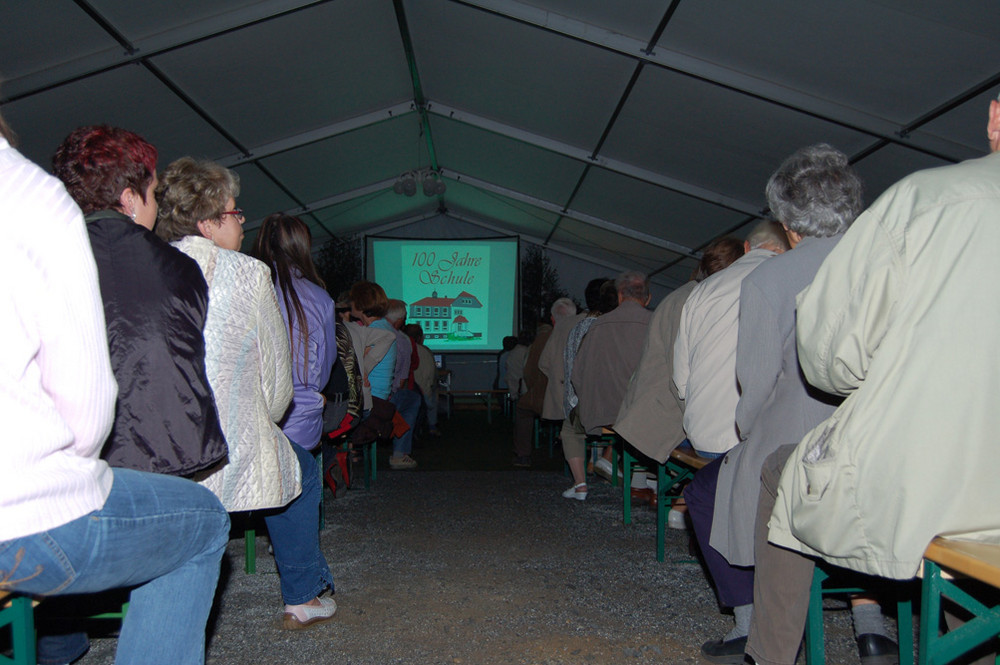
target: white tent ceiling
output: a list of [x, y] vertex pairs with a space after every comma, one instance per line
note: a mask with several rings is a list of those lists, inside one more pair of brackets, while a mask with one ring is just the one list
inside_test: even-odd
[[[906, 173], [983, 154], [986, 103], [1000, 86], [1000, 4], [993, 0], [838, 0], [319, 0], [169, 0], [24, 0], [0, 5], [4, 37], [0, 42], [0, 109], [20, 136], [22, 152], [45, 166], [63, 136], [80, 124], [110, 123], [137, 131], [160, 148], [162, 165], [184, 153], [216, 159], [238, 171], [244, 187], [238, 204], [248, 212], [248, 242], [263, 216], [279, 209], [299, 214], [311, 224], [316, 241], [442, 215], [493, 231], [515, 233], [601, 265], [643, 268], [669, 287], [685, 280], [697, 251], [719, 235], [744, 232], [765, 209], [763, 187], [770, 172], [795, 148], [824, 140], [849, 153], [866, 182], [868, 201]], [[440, 169], [448, 190], [438, 197], [397, 195], [391, 188], [400, 172], [425, 167]]]

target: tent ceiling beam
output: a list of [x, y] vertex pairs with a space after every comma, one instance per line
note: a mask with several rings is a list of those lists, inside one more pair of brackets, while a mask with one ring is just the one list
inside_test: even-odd
[[428, 101], [428, 109], [430, 113], [461, 122], [559, 154], [658, 186], [688, 196], [741, 213], [757, 215], [761, 211], [761, 206], [715, 192], [698, 186], [620, 161], [599, 156], [592, 158], [592, 153], [588, 150], [547, 138], [480, 116], [435, 102]]
[[236, 167], [327, 139], [359, 129], [390, 120], [415, 111], [415, 106], [411, 100], [378, 110], [326, 125], [322, 127], [247, 149], [247, 154], [239, 153], [219, 159], [219, 163], [229, 168]]
[[916, 136], [909, 133], [904, 125], [773, 82], [662, 47], [646, 53], [646, 44], [634, 38], [533, 6], [517, 0], [450, 0], [450, 1], [558, 34], [716, 85], [881, 139], [917, 150], [949, 162], [956, 161], [955, 155], [969, 150], [949, 141], [926, 135]]
[[368, 236], [376, 235], [397, 229], [401, 227], [435, 218], [441, 214], [436, 208], [426, 212], [387, 222], [376, 226], [363, 229], [364, 234]]
[[689, 248], [662, 238], [629, 228], [619, 224], [577, 211], [567, 209], [560, 205], [448, 169], [442, 169], [442, 175], [460, 182], [531, 205], [540, 209], [559, 214], [588, 225], [598, 228], [694, 259], [700, 259], [699, 255]]
[[[326, 3], [333, 0], [261, 0], [252, 4], [225, 11], [134, 41], [123, 51], [109, 49], [74, 59], [40, 71], [5, 80], [0, 103], [7, 103], [162, 54], [253, 25]], [[91, 12], [83, 9], [94, 18]]]
[[[612, 130], [645, 66], [645, 61], [640, 60], [636, 63], [632, 74], [621, 95], [609, 119], [590, 156], [591, 160], [596, 159]], [[649, 54], [666, 28], [681, 0], [673, 0], [659, 22], [644, 51]], [[564, 208], [569, 208], [575, 199], [590, 171], [590, 164], [588, 164], [581, 173], [575, 186], [566, 201]], [[563, 219], [561, 214], [556, 220], [546, 237], [546, 245], [552, 239]]]
[[[336, 205], [378, 192], [391, 190], [397, 178], [394, 177], [377, 182], [336, 195], [306, 203], [299, 207], [284, 212], [290, 215], [300, 216], [313, 213], [319, 210]], [[248, 222], [244, 226], [246, 233], [258, 229], [264, 218], [259, 218]]]

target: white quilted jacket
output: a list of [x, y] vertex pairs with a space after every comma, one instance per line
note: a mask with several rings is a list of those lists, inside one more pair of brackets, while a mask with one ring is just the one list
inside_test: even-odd
[[199, 263], [209, 287], [209, 305], [204, 333], [206, 346], [206, 369], [228, 446], [228, 462], [198, 481], [217, 495], [227, 510], [232, 512], [280, 507], [294, 499], [301, 491], [301, 471], [294, 451], [276, 423], [282, 418], [292, 398], [293, 390], [288, 341], [268, 268], [261, 262], [238, 252], [222, 249], [206, 238], [187, 236], [172, 244]]

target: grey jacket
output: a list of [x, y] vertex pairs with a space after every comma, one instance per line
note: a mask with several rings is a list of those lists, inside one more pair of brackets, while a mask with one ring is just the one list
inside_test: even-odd
[[760, 484], [760, 474], [765, 458], [781, 445], [797, 443], [810, 430], [831, 415], [840, 399], [821, 392], [807, 384], [799, 368], [795, 334], [795, 300], [797, 293], [810, 284], [823, 260], [840, 239], [840, 235], [828, 238], [805, 237], [794, 249], [764, 262], [744, 279], [741, 288], [736, 370], [741, 392], [735, 416], [742, 442], [727, 453], [719, 472], [710, 544], [735, 566], [754, 566], [754, 528]]

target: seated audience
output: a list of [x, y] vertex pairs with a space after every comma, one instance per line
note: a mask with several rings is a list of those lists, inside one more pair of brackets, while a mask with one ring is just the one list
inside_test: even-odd
[[415, 341], [401, 331], [406, 321], [406, 303], [397, 299], [389, 299], [385, 318], [397, 339], [397, 358], [395, 367], [393, 392], [391, 400], [406, 426], [403, 431], [394, 433], [393, 450], [389, 463], [391, 469], [413, 469], [418, 465], [411, 455], [414, 431], [422, 402], [422, 398], [415, 388], [414, 372], [419, 362], [419, 358]]
[[[599, 435], [603, 427], [612, 427], [622, 402], [627, 384], [638, 363], [652, 313], [646, 307], [650, 300], [648, 277], [643, 273], [628, 271], [621, 274], [614, 280], [616, 307], [594, 320], [581, 342], [569, 377], [577, 397], [576, 411], [579, 418], [579, 426], [589, 435]], [[608, 477], [617, 472], [606, 457], [600, 457], [595, 465], [595, 470], [603, 469]], [[582, 489], [578, 483], [574, 488], [574, 494]]]
[[744, 278], [762, 262], [788, 249], [787, 239], [781, 226], [773, 222], [763, 222], [753, 229], [745, 242], [746, 254], [724, 269], [698, 284], [685, 302], [674, 348], [673, 381], [679, 398], [684, 401], [684, 429], [688, 439], [697, 453], [706, 457], [719, 457], [739, 442], [735, 422], [735, 411], [739, 396], [735, 372], [740, 286]]
[[[525, 390], [518, 401], [515, 411], [514, 444], [515, 464], [520, 467], [530, 467], [530, 459], [534, 419], [542, 414], [548, 381], [546, 375], [539, 369], [539, 359], [553, 332], [553, 326], [543, 322], [538, 327], [535, 337], [529, 348], [523, 368], [523, 379]], [[564, 319], [576, 316], [576, 305], [568, 298], [559, 298], [550, 307], [551, 321], [554, 326]]]
[[514, 349], [517, 344], [517, 336], [505, 336], [502, 341], [502, 349], [497, 355], [497, 361], [496, 376], [494, 382], [494, 389], [499, 390], [508, 390], [506, 367], [506, 362], [510, 352]]
[[[356, 352], [360, 347], [359, 359], [367, 370], [363, 372], [366, 385], [372, 398], [388, 401], [392, 396], [397, 359], [397, 342], [394, 329], [384, 319], [388, 306], [388, 299], [383, 289], [378, 284], [366, 281], [355, 283], [350, 292], [351, 315], [361, 326], [379, 332], [360, 336], [361, 344], [355, 343]], [[371, 400], [366, 398], [365, 417], [372, 408]], [[379, 360], [369, 359], [369, 354], [377, 349]], [[384, 346], [388, 340], [388, 347]]]
[[[112, 467], [98, 456], [115, 422], [117, 387], [111, 364], [97, 272], [80, 211], [59, 182], [20, 155], [9, 143], [10, 132], [0, 117], [0, 221], [11, 244], [0, 269], [5, 316], [0, 317], [0, 336], [5, 341], [0, 357], [0, 415], [6, 429], [0, 455], [4, 478], [0, 486], [0, 570], [6, 571], [0, 590], [33, 595], [84, 594], [130, 586], [130, 610], [122, 622], [116, 662], [158, 664], [205, 663], [205, 630], [228, 537], [229, 520], [224, 508], [210, 492], [186, 479]], [[135, 198], [137, 217], [151, 205], [146, 159], [138, 158], [135, 173], [117, 192]]]
[[[312, 260], [312, 239], [308, 226], [298, 218], [280, 213], [275, 213], [265, 218], [255, 239], [253, 255], [270, 268], [291, 351], [293, 390], [292, 403], [279, 424], [298, 456], [303, 459], [302, 449], [310, 451], [318, 447], [323, 431], [323, 412], [326, 400], [321, 391], [328, 383], [337, 352], [335, 305], [317, 272]], [[285, 509], [266, 518], [281, 576], [282, 592], [286, 605], [284, 628], [295, 629], [332, 618], [335, 608], [333, 600], [319, 595], [328, 587], [333, 591], [334, 586], [327, 562], [320, 548], [317, 527], [321, 502], [322, 485], [306, 478], [307, 473], [316, 476], [316, 460], [310, 455], [310, 463], [302, 462], [303, 493]], [[309, 510], [296, 508], [297, 502], [308, 502]], [[280, 556], [276, 551], [280, 545], [286, 549]]]
[[[792, 250], [762, 264], [743, 280], [741, 289], [736, 368], [741, 394], [735, 415], [742, 443], [700, 471], [685, 492], [695, 531], [721, 606], [733, 609], [737, 625], [722, 639], [705, 643], [701, 651], [714, 662], [742, 662], [753, 605], [753, 531], [763, 460], [779, 446], [797, 441], [831, 414], [839, 400], [807, 386], [799, 371], [795, 334], [795, 296], [809, 284], [826, 255], [830, 252], [862, 208], [861, 183], [844, 154], [824, 144], [801, 149], [788, 158], [770, 178], [767, 188], [769, 207], [785, 229]], [[879, 605], [858, 601], [855, 607], [856, 625], [861, 627], [862, 663], [875, 654], [892, 654], [897, 646], [886, 638]]]
[[[730, 237], [725, 237], [712, 242], [704, 251], [691, 280], [666, 296], [653, 313], [639, 363], [628, 384], [614, 427], [615, 431], [630, 445], [635, 448], [640, 458], [649, 458], [653, 463], [663, 464], [678, 445], [685, 441], [683, 426], [683, 403], [672, 380], [673, 368], [673, 351], [684, 303], [699, 282], [730, 265], [744, 254], [744, 243]], [[668, 526], [679, 529], [685, 528], [683, 503], [675, 502], [668, 515]]]
[[[565, 375], [564, 352], [570, 331], [587, 315], [586, 311], [577, 313], [575, 303], [572, 316], [562, 318], [553, 324], [553, 329], [538, 359], [538, 368], [546, 378], [545, 388], [542, 396], [540, 416], [545, 420], [559, 421], [564, 419], [565, 386], [569, 378]], [[588, 283], [587, 290], [592, 289], [595, 297], [606, 278], [592, 280]]]
[[701, 280], [727, 267], [744, 254], [743, 242], [727, 237], [715, 241], [706, 248], [692, 279], [666, 296], [657, 307], [653, 314], [638, 366], [630, 379], [614, 427], [615, 431], [640, 452], [661, 464], [665, 462], [671, 453], [684, 439], [683, 420], [683, 404], [672, 381], [674, 341], [679, 327], [681, 311], [687, 298]]
[[[562, 493], [564, 498], [585, 500], [589, 489], [586, 482], [585, 451], [586, 432], [581, 424], [577, 408], [578, 397], [571, 381], [565, 381], [564, 418], [560, 434], [565, 459], [573, 477], [574, 485]], [[604, 281], [592, 280], [588, 285], [585, 295], [588, 307], [587, 315], [571, 329], [564, 351], [564, 376], [572, 377], [574, 363], [583, 338], [597, 317], [614, 309], [617, 305], [617, 294], [613, 280]], [[612, 473], [610, 461], [602, 457], [606, 467], [600, 467], [604, 476], [610, 479]], [[607, 453], [610, 458], [610, 449]]]
[[418, 324], [407, 324], [403, 330], [415, 342], [419, 360], [417, 367], [414, 373], [414, 380], [421, 395], [426, 410], [428, 433], [433, 436], [440, 436], [441, 434], [437, 427], [438, 419], [437, 368], [432, 352], [423, 344], [424, 336], [422, 327]]
[[[208, 304], [208, 289], [198, 264], [151, 233], [156, 220], [156, 148], [131, 131], [107, 126], [87, 126], [73, 131], [61, 144], [53, 159], [53, 171], [85, 214], [86, 227], [97, 266], [112, 366], [119, 387], [114, 426], [100, 454], [111, 466], [187, 477], [226, 458], [227, 451], [206, 371], [203, 331]], [[72, 662], [89, 648], [87, 633], [49, 634], [49, 627], [41, 626], [36, 654], [41, 662]]]
[[337, 607], [332, 598], [318, 595], [334, 583], [318, 544], [317, 529], [321, 488], [314, 458], [298, 444], [289, 440], [278, 425], [294, 397], [289, 341], [268, 266], [238, 251], [242, 243], [244, 215], [234, 202], [240, 188], [237, 175], [216, 163], [184, 157], [167, 166], [156, 194], [160, 205], [157, 234], [194, 259], [202, 269], [209, 288], [209, 307], [205, 330], [207, 371], [229, 448], [228, 464], [205, 472], [200, 482], [217, 494], [230, 512], [271, 509], [265, 516], [281, 581], [284, 603], [283, 628], [296, 629], [331, 618]]
[[[925, 549], [936, 535], [1000, 543], [1000, 487], [995, 478], [1000, 456], [995, 436], [1000, 424], [994, 389], [1000, 366], [995, 349], [1000, 310], [992, 305], [1000, 273], [993, 251], [1000, 237], [1000, 101], [991, 101], [987, 129], [991, 155], [954, 165], [915, 173], [889, 188], [851, 227], [820, 267], [813, 281], [798, 297], [796, 333], [801, 370], [812, 387], [846, 398], [826, 422], [811, 430], [796, 446], [782, 446], [765, 461], [757, 515], [755, 609], [747, 646], [748, 662], [783, 665], [794, 661], [804, 623], [815, 557], [862, 573], [908, 580], [919, 571]], [[959, 454], [942, 454], [942, 445], [950, 443]]]
[[582, 341], [574, 365], [571, 377], [578, 400], [577, 407], [582, 425], [588, 434], [599, 434], [602, 428], [613, 424], [624, 396], [627, 383], [638, 363], [652, 313], [646, 307], [650, 300], [648, 277], [643, 273], [628, 270], [614, 279], [617, 307], [596, 319]]
[[506, 378], [508, 386], [508, 394], [511, 400], [517, 401], [528, 389], [524, 382], [524, 369], [529, 349], [534, 340], [534, 336], [527, 330], [521, 330], [517, 336], [515, 345], [505, 359], [506, 371]]
[[113, 370], [119, 387], [115, 423], [101, 456], [113, 466], [187, 477], [226, 458], [227, 450], [205, 368], [204, 324], [208, 306], [208, 287], [197, 264], [151, 232], [158, 214], [154, 191], [157, 184], [155, 147], [128, 130], [104, 126], [79, 127], [62, 142], [53, 159], [53, 171], [83, 211], [98, 272]]

